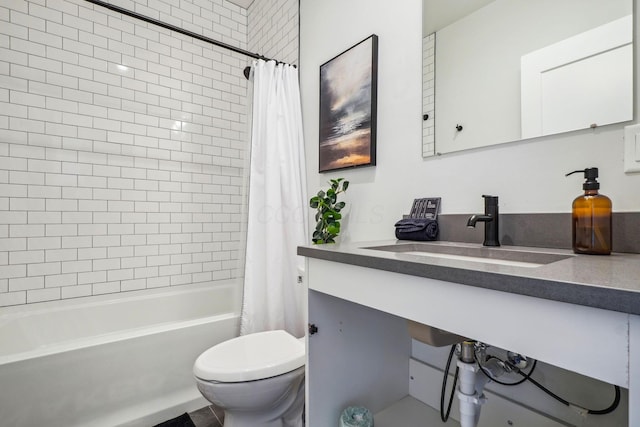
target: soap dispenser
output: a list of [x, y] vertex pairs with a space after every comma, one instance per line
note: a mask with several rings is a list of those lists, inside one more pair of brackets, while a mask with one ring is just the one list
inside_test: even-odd
[[611, 253], [612, 243], [612, 203], [610, 199], [598, 192], [600, 185], [597, 180], [598, 176], [598, 168], [587, 168], [568, 173], [566, 176], [576, 173], [584, 173], [585, 182], [583, 184], [584, 194], [574, 200], [572, 206], [572, 227], [573, 249], [576, 254], [586, 254], [607, 255]]

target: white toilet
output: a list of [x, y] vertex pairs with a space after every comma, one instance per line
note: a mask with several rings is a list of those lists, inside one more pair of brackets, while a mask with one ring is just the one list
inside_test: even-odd
[[249, 334], [232, 339], [211, 347], [197, 358], [193, 370], [199, 390], [205, 398], [225, 411], [224, 427], [303, 427], [302, 416], [304, 405], [304, 397], [305, 349], [304, 338], [298, 339], [283, 330], [277, 330]]

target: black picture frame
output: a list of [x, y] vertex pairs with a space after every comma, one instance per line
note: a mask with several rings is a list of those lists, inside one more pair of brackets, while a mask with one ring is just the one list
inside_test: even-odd
[[320, 102], [319, 125], [319, 173], [342, 169], [376, 165], [377, 96], [378, 52], [378, 36], [373, 34], [326, 62], [320, 66]]

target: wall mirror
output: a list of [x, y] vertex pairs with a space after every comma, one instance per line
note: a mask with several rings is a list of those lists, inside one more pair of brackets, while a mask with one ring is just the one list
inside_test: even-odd
[[633, 0], [423, 0], [423, 157], [633, 120]]

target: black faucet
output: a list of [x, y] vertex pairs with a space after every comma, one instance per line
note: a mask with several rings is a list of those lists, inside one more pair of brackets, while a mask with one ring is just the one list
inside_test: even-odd
[[485, 206], [485, 210], [484, 215], [472, 215], [467, 222], [467, 227], [474, 228], [478, 221], [485, 223], [484, 238], [483, 246], [500, 246], [499, 239], [499, 222], [498, 201], [498, 197], [496, 196], [483, 195]]

